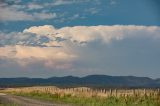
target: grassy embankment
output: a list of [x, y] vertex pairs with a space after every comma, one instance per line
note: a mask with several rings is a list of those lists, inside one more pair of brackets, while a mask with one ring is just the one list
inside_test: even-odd
[[152, 96], [148, 96], [146, 95], [142, 96], [136, 95], [124, 97], [125, 96], [117, 97], [112, 96], [103, 98], [103, 97], [85, 97], [73, 97], [69, 94], [63, 95], [65, 96], [61, 96], [58, 94], [53, 94], [41, 92], [33, 91], [34, 92], [26, 93], [21, 92], [19, 93], [16, 92], [13, 94], [21, 96], [25, 96], [34, 98], [39, 99], [51, 101], [59, 103], [66, 103], [83, 106], [160, 106], [160, 95]]

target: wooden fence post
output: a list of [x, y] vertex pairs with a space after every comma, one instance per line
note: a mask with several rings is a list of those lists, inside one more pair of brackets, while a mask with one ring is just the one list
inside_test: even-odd
[[115, 95], [117, 98], [117, 89], [115, 89]]
[[146, 89], [144, 89], [144, 95], [146, 95]]
[[135, 89], [133, 89], [132, 91], [133, 93], [133, 97], [135, 94]]
[[111, 97], [112, 95], [112, 89], [110, 89], [109, 94]]

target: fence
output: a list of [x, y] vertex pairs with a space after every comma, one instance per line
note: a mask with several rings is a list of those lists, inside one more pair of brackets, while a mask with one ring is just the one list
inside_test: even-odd
[[73, 96], [90, 97], [98, 96], [101, 97], [116, 96], [116, 97], [125, 96], [142, 96], [146, 95], [149, 96], [153, 96], [160, 95], [160, 90], [158, 89], [125, 89], [127, 90], [123, 89], [93, 89], [85, 87], [71, 88], [60, 88], [52, 86], [43, 87], [39, 86], [41, 87], [30, 87], [14, 88], [8, 88], [4, 91], [15, 92], [22, 92], [29, 93], [34, 91], [35, 92], [40, 92], [54, 94], [58, 94], [60, 96], [69, 95]]

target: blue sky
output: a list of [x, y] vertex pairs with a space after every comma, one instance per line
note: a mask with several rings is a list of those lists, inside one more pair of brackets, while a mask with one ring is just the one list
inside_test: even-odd
[[137, 76], [145, 76], [154, 78], [158, 78], [160, 74], [160, 60], [158, 59], [160, 56], [160, 15], [160, 0], [2, 0], [0, 3], [0, 73], [0, 77], [40, 77], [63, 76], [68, 75], [83, 76], [91, 74], [102, 74], [120, 76], [132, 75]]

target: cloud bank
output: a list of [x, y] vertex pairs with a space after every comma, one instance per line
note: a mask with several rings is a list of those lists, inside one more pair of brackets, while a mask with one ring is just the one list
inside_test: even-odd
[[128, 37], [138, 37], [142, 36], [156, 38], [154, 37], [159, 37], [160, 29], [158, 26], [145, 26], [125, 25], [104, 26], [100, 25], [101, 26], [81, 26], [69, 27], [65, 27], [58, 29], [54, 28], [54, 26], [49, 25], [45, 25], [43, 26], [37, 26], [31, 27], [27, 29], [24, 30], [23, 33], [32, 33], [38, 35], [47, 37], [51, 39], [53, 39], [53, 37], [60, 37], [60, 38], [69, 40], [73, 42], [79, 42], [77, 43], [86, 42], [91, 42], [96, 40], [100, 40], [105, 43], [108, 43], [112, 41], [113, 40], [121, 40]]
[[[113, 70], [113, 68], [116, 70], [115, 66], [121, 70], [126, 68], [124, 64], [129, 64], [126, 66], [133, 65], [137, 65], [136, 68], [141, 69], [139, 64], [144, 64], [149, 66], [148, 64], [153, 65], [149, 67], [158, 66], [144, 59], [150, 58], [151, 61], [153, 61], [152, 59], [157, 57], [159, 52], [160, 52], [156, 45], [158, 45], [160, 40], [160, 27], [156, 26], [147, 26], [125, 25], [103, 26], [104, 25], [94, 26], [85, 26], [63, 27], [58, 29], [51, 25], [46, 25], [42, 26], [34, 26], [25, 29], [21, 32], [12, 32], [10, 33], [0, 32], [0, 52], [0, 60], [1, 61], [0, 67], [5, 70], [6, 68], [14, 65], [14, 67], [21, 67], [17, 69], [25, 69], [31, 70], [40, 68], [46, 70], [68, 70], [72, 73], [73, 70], [80, 70], [76, 73], [97, 73], [90, 70], [100, 70], [109, 69]], [[153, 53], [149, 51], [152, 49]], [[131, 67], [134, 69], [136, 67]], [[138, 51], [135, 53], [133, 52]]]

